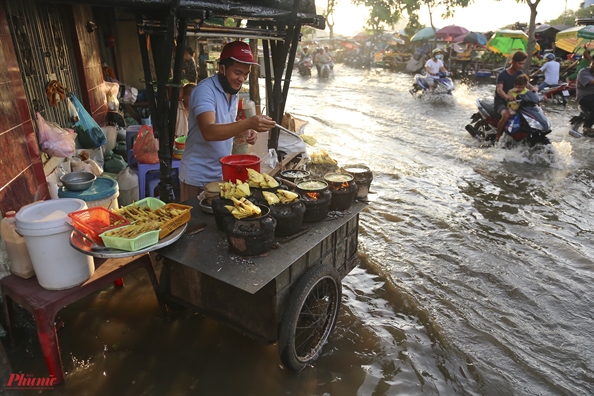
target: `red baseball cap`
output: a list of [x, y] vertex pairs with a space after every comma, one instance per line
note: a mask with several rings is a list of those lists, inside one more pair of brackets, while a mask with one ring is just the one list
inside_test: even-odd
[[233, 42], [226, 44], [223, 49], [220, 56], [220, 60], [229, 59], [233, 59], [234, 61], [246, 64], [259, 65], [254, 59], [250, 47], [247, 43], [240, 41], [233, 41]]

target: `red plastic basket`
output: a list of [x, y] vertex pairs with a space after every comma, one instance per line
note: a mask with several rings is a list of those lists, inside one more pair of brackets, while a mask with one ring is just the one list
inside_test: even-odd
[[86, 234], [98, 244], [103, 245], [103, 241], [99, 235], [109, 230], [130, 224], [129, 220], [102, 207], [93, 207], [91, 208], [67, 214], [72, 220], [73, 226]]

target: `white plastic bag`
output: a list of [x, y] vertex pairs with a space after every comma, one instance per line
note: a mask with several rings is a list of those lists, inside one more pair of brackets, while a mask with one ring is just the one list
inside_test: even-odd
[[67, 105], [69, 116], [70, 121], [74, 124], [76, 124], [79, 120], [79, 116], [78, 112], [76, 108], [69, 97], [68, 97], [66, 103], [67, 101]]
[[51, 156], [66, 158], [70, 157], [75, 152], [75, 139], [76, 135], [73, 130], [61, 128], [59, 125], [44, 120], [42, 116], [37, 112], [36, 114], [40, 140], [40, 144], [42, 151]]
[[109, 111], [117, 111], [119, 108], [119, 102], [117, 98], [119, 93], [120, 87], [119, 83], [115, 82], [116, 83], [108, 82], [104, 82], [106, 88], [105, 90], [106, 100], [108, 107]]
[[278, 164], [278, 157], [276, 152], [275, 149], [271, 148], [270, 150], [269, 148], [268, 154], [263, 158], [261, 162], [272, 169], [274, 169]]

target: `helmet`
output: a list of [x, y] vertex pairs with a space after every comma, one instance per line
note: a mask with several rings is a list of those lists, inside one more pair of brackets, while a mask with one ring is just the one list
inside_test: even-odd
[[555, 55], [551, 53], [548, 54], [544, 57], [548, 60], [552, 60], [555, 59]]
[[434, 55], [438, 53], [442, 53], [442, 50], [438, 48], [435, 48], [432, 52], [433, 56]]
[[302, 50], [307, 51], [308, 49], [308, 47], [306, 46], [302, 48], [304, 49]]

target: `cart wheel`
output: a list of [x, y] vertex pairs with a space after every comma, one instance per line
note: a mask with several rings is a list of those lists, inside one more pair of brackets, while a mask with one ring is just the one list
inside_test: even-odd
[[326, 265], [319, 265], [312, 268], [299, 279], [293, 288], [281, 322], [278, 346], [281, 360], [285, 367], [297, 372], [302, 370], [307, 364], [317, 359], [324, 345], [335, 326], [340, 306], [342, 287], [338, 272], [333, 267]]

